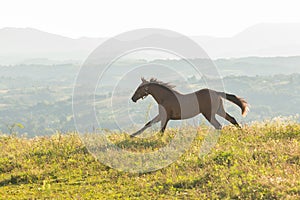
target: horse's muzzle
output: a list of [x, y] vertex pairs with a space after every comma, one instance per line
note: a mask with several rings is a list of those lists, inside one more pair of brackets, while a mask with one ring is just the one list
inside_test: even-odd
[[131, 98], [134, 103], [136, 103], [137, 100], [132, 97], [133, 98]]

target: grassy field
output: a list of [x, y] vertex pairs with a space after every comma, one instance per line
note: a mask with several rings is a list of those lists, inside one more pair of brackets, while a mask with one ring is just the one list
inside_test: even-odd
[[[258, 123], [246, 126], [241, 130], [228, 126], [222, 131], [217, 144], [208, 155], [199, 158], [199, 150], [207, 132], [207, 127], [197, 127], [198, 134], [191, 147], [175, 162], [167, 167], [157, 171], [143, 174], [133, 174], [126, 172], [121, 172], [106, 166], [96, 161], [88, 152], [76, 134], [62, 135], [58, 133], [50, 137], [38, 137], [31, 139], [12, 137], [4, 135], [0, 137], [0, 199], [300, 199], [300, 124], [289, 122], [272, 121], [263, 123]], [[125, 135], [112, 136], [112, 140], [118, 142], [122, 141], [126, 148], [136, 151], [143, 151], [145, 146], [152, 149], [167, 143], [175, 131], [170, 128], [163, 137], [154, 137], [150, 139], [131, 139]]]

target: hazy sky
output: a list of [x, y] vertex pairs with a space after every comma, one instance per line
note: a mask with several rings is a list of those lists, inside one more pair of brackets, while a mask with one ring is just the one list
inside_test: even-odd
[[170, 29], [191, 36], [195, 35], [226, 36], [231, 36], [238, 33], [248, 27], [258, 23], [269, 22], [300, 22], [299, 1], [295, 0], [286, 0], [282, 1], [268, 0], [253, 0], [249, 1], [233, 0], [207, 0], [203, 1], [197, 0], [187, 0], [183, 1], [167, 0], [109, 0], [105, 1], [95, 0], [75, 1], [77, 0], [27, 0], [25, 1], [11, 0], [0, 2], [0, 28], [7, 27], [30, 27], [53, 33], [75, 38], [83, 36], [96, 37], [102, 37], [113, 36], [122, 32], [138, 28], [163, 28]]

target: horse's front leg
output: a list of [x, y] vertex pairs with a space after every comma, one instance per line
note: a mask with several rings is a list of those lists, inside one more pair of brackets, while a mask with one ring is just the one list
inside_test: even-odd
[[166, 111], [164, 107], [162, 106], [160, 106], [159, 109], [159, 114], [161, 123], [161, 127], [160, 132], [163, 133], [164, 133], [165, 130], [168, 122], [170, 118], [169, 117], [169, 116]]
[[157, 116], [145, 124], [143, 128], [136, 132], [130, 135], [130, 137], [133, 137], [142, 133], [143, 131], [152, 126], [152, 124], [156, 123], [160, 121], [160, 117], [158, 114]]
[[162, 119], [161, 122], [161, 128], [160, 132], [163, 133], [164, 133], [165, 130], [168, 122], [170, 120], [166, 117]]

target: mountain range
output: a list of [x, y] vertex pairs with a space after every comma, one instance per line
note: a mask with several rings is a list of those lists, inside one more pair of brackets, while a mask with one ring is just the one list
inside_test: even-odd
[[[108, 38], [95, 38], [83, 37], [74, 39], [63, 36], [42, 31], [32, 28], [14, 28], [9, 27], [0, 29], [0, 65], [25, 63], [36, 64], [42, 63], [44, 64], [73, 62], [74, 63], [80, 63], [99, 45]], [[212, 59], [225, 58], [233, 58], [255, 56], [263, 57], [286, 56], [293, 56], [300, 55], [300, 23], [284, 23], [280, 24], [274, 23], [263, 23], [252, 26], [241, 32], [231, 37], [192, 36], [190, 38], [197, 42], [208, 54]]]

